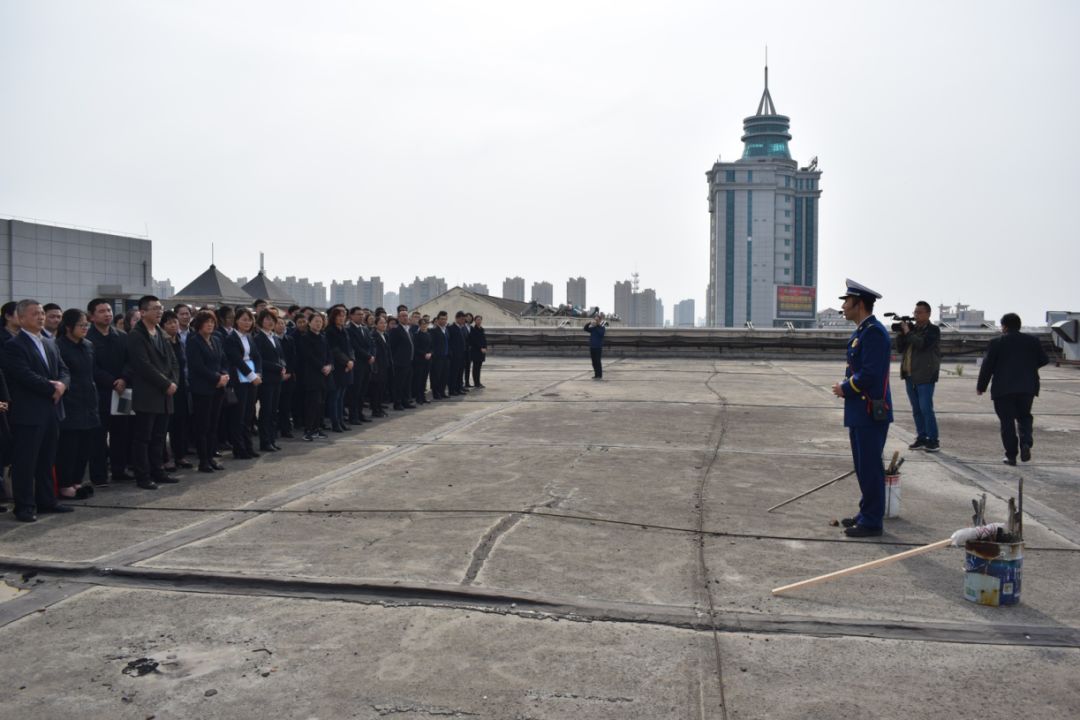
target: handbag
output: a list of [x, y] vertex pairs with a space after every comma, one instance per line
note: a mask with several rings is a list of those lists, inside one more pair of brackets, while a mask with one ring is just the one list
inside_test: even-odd
[[230, 386], [226, 386], [224, 390], [225, 405], [232, 406], [238, 404], [238, 397], [234, 388]]

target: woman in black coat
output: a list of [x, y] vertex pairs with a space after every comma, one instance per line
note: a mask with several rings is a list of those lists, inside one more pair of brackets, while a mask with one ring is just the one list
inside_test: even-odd
[[169, 418], [169, 446], [172, 456], [171, 467], [166, 465], [166, 472], [171, 472], [179, 468], [191, 468], [192, 464], [185, 459], [189, 447], [190, 407], [187, 361], [185, 349], [179, 335], [179, 319], [175, 311], [165, 311], [162, 316], [161, 325], [169, 348], [176, 358], [179, 369], [178, 389], [174, 395], [173, 412]]
[[331, 422], [331, 429], [335, 432], [343, 432], [346, 428], [344, 422], [344, 408], [345, 396], [349, 385], [353, 382], [354, 353], [346, 325], [346, 309], [342, 306], [336, 306], [330, 310], [326, 338], [333, 366], [328, 385], [327, 414]]
[[71, 382], [63, 397], [65, 416], [61, 422], [56, 457], [57, 474], [60, 496], [66, 498], [87, 497], [87, 491], [80, 487], [101, 425], [99, 414], [97, 392], [94, 382], [94, 357], [92, 344], [85, 339], [89, 326], [86, 314], [78, 309], [69, 309], [63, 314], [56, 343], [60, 354], [71, 375]]
[[473, 320], [473, 327], [467, 338], [469, 354], [472, 366], [473, 385], [477, 388], [484, 388], [480, 381], [482, 365], [486, 357], [487, 342], [485, 332], [482, 326], [482, 315], [476, 315]]
[[191, 330], [186, 345], [189, 390], [192, 398], [191, 425], [199, 460], [199, 471], [208, 473], [225, 468], [212, 457], [217, 447], [218, 424], [221, 417], [224, 400], [225, 388], [229, 381], [226, 360], [219, 336], [215, 333], [216, 318], [213, 312], [203, 310], [198, 313], [191, 324]]
[[332, 365], [328, 344], [324, 333], [325, 319], [321, 313], [315, 312], [309, 319], [307, 332], [299, 338], [298, 354], [301, 360], [305, 415], [304, 419], [305, 427], [304, 440], [327, 439], [321, 428], [326, 406], [326, 389]]
[[259, 457], [253, 445], [250, 429], [253, 421], [258, 387], [262, 381], [261, 357], [251, 333], [254, 327], [254, 315], [250, 309], [242, 308], [235, 315], [235, 331], [229, 334], [224, 345], [230, 376], [237, 398], [237, 403], [227, 408], [226, 414], [233, 457], [237, 459], [247, 459]]
[[371, 366], [372, 372], [369, 382], [369, 394], [373, 417], [385, 417], [386, 413], [382, 404], [388, 385], [391, 365], [389, 345], [386, 338], [387, 321], [385, 316], [380, 315], [377, 319], [372, 337], [372, 346], [375, 363]]
[[292, 427], [293, 395], [297, 386], [296, 338], [286, 332], [286, 324], [284, 318], [278, 316], [275, 327], [275, 334], [282, 348], [282, 358], [286, 371], [282, 381], [280, 390], [277, 428], [279, 436], [285, 438], [293, 438]]

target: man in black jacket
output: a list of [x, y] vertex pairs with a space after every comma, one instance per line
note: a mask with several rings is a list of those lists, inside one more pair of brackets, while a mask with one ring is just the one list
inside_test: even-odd
[[45, 316], [43, 308], [37, 301], [26, 299], [18, 302], [15, 311], [22, 329], [3, 345], [4, 366], [11, 393], [10, 421], [13, 427], [13, 489], [16, 519], [25, 522], [35, 522], [37, 513], [56, 512], [70, 512], [72, 508], [58, 503], [53, 490], [52, 468], [55, 459], [60, 423], [64, 416], [62, 398], [70, 383], [70, 375], [53, 341], [42, 336]]
[[938, 452], [940, 448], [939, 437], [933, 403], [934, 391], [939, 378], [940, 364], [940, 329], [930, 321], [931, 309], [927, 302], [919, 300], [913, 312], [914, 324], [901, 322], [896, 342], [897, 351], [902, 354], [901, 367], [901, 378], [905, 380], [906, 389], [912, 408], [917, 434], [916, 441], [908, 447], [913, 450], [922, 449], [928, 452]]
[[284, 345], [275, 335], [277, 316], [275, 311], [264, 308], [258, 312], [256, 319], [257, 328], [251, 333], [262, 362], [262, 382], [257, 389], [259, 405], [258, 428], [260, 439], [260, 450], [273, 453], [282, 449], [275, 443], [278, 436], [278, 417], [282, 386], [287, 373]]
[[98, 394], [98, 410], [101, 423], [90, 459], [90, 479], [96, 485], [108, 484], [108, 469], [111, 465], [112, 480], [133, 479], [127, 472], [130, 458], [132, 416], [128, 415], [111, 415], [112, 395], [123, 395], [128, 385], [126, 370], [126, 338], [112, 326], [113, 312], [111, 302], [98, 298], [88, 302], [87, 311], [91, 325], [86, 338], [94, 347], [94, 379]]
[[451, 396], [464, 394], [468, 392], [463, 386], [465, 359], [467, 355], [467, 332], [464, 327], [465, 323], [465, 313], [461, 311], [456, 311], [454, 324], [449, 326], [447, 330], [449, 349], [449, 359], [450, 369], [449, 384]]
[[163, 466], [165, 440], [170, 415], [173, 411], [173, 395], [178, 391], [179, 371], [177, 359], [164, 337], [164, 331], [158, 326], [164, 307], [157, 297], [148, 295], [139, 299], [140, 322], [133, 327], [127, 338], [128, 361], [132, 383], [132, 406], [134, 411], [132, 453], [137, 485], [144, 489], [157, 489], [159, 483], [176, 483], [177, 479], [165, 474]]
[[367, 397], [372, 365], [375, 361], [369, 331], [365, 323], [366, 311], [358, 306], [350, 309], [347, 331], [353, 348], [355, 360], [353, 382], [349, 387], [346, 398], [350, 425], [371, 421], [363, 416], [363, 401]]
[[1004, 464], [1015, 465], [1018, 449], [1022, 462], [1030, 461], [1033, 442], [1033, 419], [1031, 412], [1034, 397], [1039, 394], [1039, 378], [1038, 369], [1048, 363], [1048, 358], [1037, 338], [1020, 332], [1021, 320], [1016, 313], [1008, 313], [1001, 318], [1002, 337], [992, 339], [982, 363], [977, 385], [977, 395], [983, 395], [992, 378], [991, 395], [1000, 424], [1001, 436], [1005, 452]]
[[416, 408], [412, 400], [412, 367], [415, 348], [413, 338], [410, 331], [409, 314], [407, 310], [403, 309], [398, 312], [398, 325], [389, 332], [389, 343], [393, 368], [394, 385], [393, 392], [393, 406], [396, 410]]
[[430, 374], [431, 378], [432, 398], [436, 400], [446, 399], [447, 395], [447, 386], [449, 351], [449, 342], [447, 334], [447, 321], [448, 317], [446, 311], [438, 311], [434, 325], [430, 330], [432, 351]]

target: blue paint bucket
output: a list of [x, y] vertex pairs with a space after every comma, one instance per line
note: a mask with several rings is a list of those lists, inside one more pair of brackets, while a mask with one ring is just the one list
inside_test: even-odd
[[965, 544], [965, 563], [964, 596], [967, 600], [985, 605], [994, 606], [1014, 605], [1020, 602], [1024, 543], [1001, 543], [981, 541], [970, 541]]

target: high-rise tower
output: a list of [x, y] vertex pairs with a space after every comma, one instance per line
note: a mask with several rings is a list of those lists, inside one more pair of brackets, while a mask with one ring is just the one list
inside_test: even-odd
[[798, 326], [812, 326], [815, 317], [818, 256], [818, 206], [820, 173], [815, 156], [807, 166], [800, 168], [789, 152], [790, 118], [777, 113], [768, 86], [768, 69], [765, 65], [765, 87], [756, 113], [744, 119], [742, 158], [727, 164], [718, 159], [706, 174], [709, 187], [710, 237], [710, 277], [706, 301], [707, 325], [722, 327], [742, 327], [747, 321], [758, 327], [783, 326], [786, 321]]

